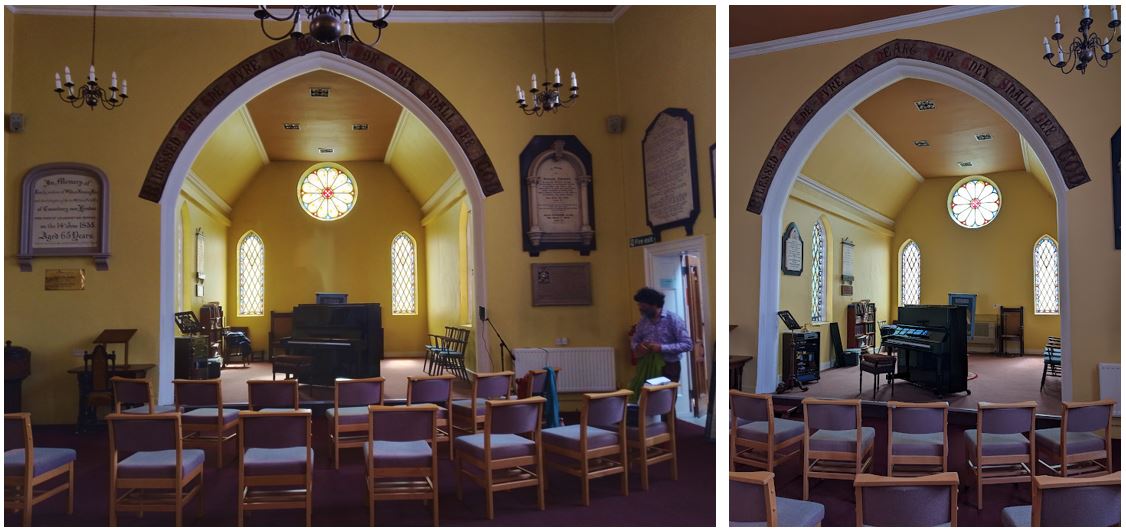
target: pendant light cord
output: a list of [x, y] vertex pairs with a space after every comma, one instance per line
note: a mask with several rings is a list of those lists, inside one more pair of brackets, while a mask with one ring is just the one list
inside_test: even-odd
[[92, 31], [91, 61], [91, 66], [96, 65], [94, 60], [95, 56], [96, 34], [96, 13], [97, 5], [93, 5]]
[[547, 45], [546, 36], [546, 11], [541, 11], [541, 29], [543, 49], [543, 64], [545, 80], [548, 79], [548, 74], [547, 63], [546, 56], [547, 58], [546, 49]]

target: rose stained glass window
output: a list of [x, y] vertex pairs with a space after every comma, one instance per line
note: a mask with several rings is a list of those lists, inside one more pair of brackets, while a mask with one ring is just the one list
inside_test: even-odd
[[919, 246], [913, 241], [909, 240], [903, 247], [900, 254], [900, 305], [919, 304], [921, 296], [921, 254]]
[[255, 232], [251, 231], [241, 238], [237, 248], [238, 262], [238, 316], [264, 316], [264, 245], [262, 240]]
[[817, 221], [813, 227], [811, 242], [812, 249], [811, 282], [811, 322], [818, 323], [826, 321], [825, 287], [826, 269], [826, 244], [825, 229], [821, 222]]
[[391, 245], [392, 275], [392, 315], [412, 315], [417, 314], [417, 277], [416, 244], [414, 238], [405, 232], [401, 232], [393, 240]]
[[948, 200], [948, 208], [951, 218], [959, 225], [966, 228], [974, 229], [983, 227], [993, 221], [998, 214], [1001, 207], [1001, 197], [999, 189], [993, 182], [981, 176], [972, 176], [961, 181], [951, 190]]
[[313, 169], [300, 180], [298, 190], [298, 199], [305, 212], [317, 219], [325, 221], [337, 220], [348, 214], [355, 205], [357, 194], [356, 184], [351, 176], [341, 169], [334, 166], [321, 166]]
[[1060, 308], [1059, 275], [1059, 264], [1058, 247], [1055, 240], [1049, 236], [1045, 235], [1036, 242], [1033, 253], [1034, 314], [1059, 314]]

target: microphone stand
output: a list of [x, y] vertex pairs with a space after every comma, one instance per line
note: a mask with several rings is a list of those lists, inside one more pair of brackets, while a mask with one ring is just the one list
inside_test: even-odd
[[505, 351], [507, 350], [510, 357], [514, 359], [514, 355], [499, 332], [488, 317], [484, 319], [490, 326], [494, 333], [498, 338], [500, 342], [500, 354], [501, 358], [500, 362], [501, 368], [500, 366], [501, 371], [505, 371]]

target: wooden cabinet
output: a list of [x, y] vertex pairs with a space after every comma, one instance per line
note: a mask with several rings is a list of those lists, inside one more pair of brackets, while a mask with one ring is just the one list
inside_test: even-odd
[[848, 305], [845, 332], [847, 348], [874, 348], [876, 341], [876, 308], [875, 303], [866, 300]]
[[777, 393], [781, 393], [793, 387], [798, 387], [805, 391], [804, 383], [819, 380], [820, 332], [787, 331], [782, 333], [782, 382], [778, 388]]

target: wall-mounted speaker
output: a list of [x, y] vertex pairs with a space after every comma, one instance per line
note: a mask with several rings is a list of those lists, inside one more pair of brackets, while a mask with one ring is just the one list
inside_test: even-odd
[[6, 116], [5, 125], [5, 129], [9, 132], [16, 133], [21, 132], [24, 126], [24, 115], [21, 113], [11, 113]]

